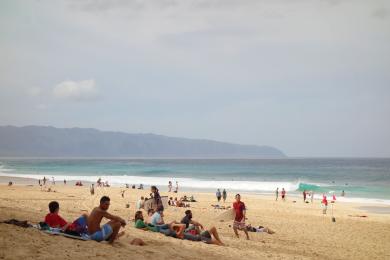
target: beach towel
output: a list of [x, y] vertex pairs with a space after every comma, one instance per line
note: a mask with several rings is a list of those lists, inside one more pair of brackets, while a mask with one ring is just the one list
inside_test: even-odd
[[65, 233], [60, 229], [56, 228], [51, 228], [47, 230], [41, 230], [44, 232], [51, 235], [58, 235], [74, 239], [82, 240], [85, 241], [90, 240], [90, 239], [89, 235], [85, 234], [80, 234], [79, 236], [77, 235], [73, 235]]

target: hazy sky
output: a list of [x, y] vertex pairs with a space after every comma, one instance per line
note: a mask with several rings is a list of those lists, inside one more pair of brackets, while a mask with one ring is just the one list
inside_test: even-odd
[[153, 133], [179, 137], [202, 138], [246, 144], [270, 145], [281, 149], [290, 156], [390, 156], [390, 0], [235, 0], [196, 0], [50, 1], [30, 1], [0, 0], [0, 125], [51, 125], [59, 127], [86, 127], [135, 133]]

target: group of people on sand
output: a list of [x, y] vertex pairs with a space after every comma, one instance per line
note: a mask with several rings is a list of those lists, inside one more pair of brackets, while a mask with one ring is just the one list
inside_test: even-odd
[[[193, 219], [193, 214], [191, 210], [186, 210], [183, 218], [179, 221], [164, 222], [164, 207], [158, 190], [156, 186], [151, 186], [151, 195], [154, 203], [152, 208], [148, 209], [146, 218], [141, 210], [137, 210], [134, 217], [135, 224], [135, 228], [142, 229], [148, 231], [161, 233], [167, 236], [194, 241], [201, 241], [208, 244], [224, 245], [218, 233], [216, 227], [205, 228], [200, 222]], [[120, 232], [120, 229], [126, 226], [126, 221], [122, 218], [108, 212], [110, 205], [110, 199], [107, 195], [100, 198], [99, 206], [95, 207], [90, 214], [84, 214], [70, 224], [59, 215], [60, 205], [56, 200], [49, 203], [49, 212], [45, 218], [45, 223], [52, 228], [61, 228], [64, 232], [75, 233], [85, 233], [90, 239], [98, 242], [105, 241], [112, 243], [124, 234], [124, 231]], [[243, 231], [249, 240], [248, 232], [265, 232], [271, 234], [275, 232], [263, 226], [254, 227], [245, 224], [246, 216], [246, 209], [245, 205], [241, 200], [240, 194], [236, 194], [233, 206], [234, 214], [233, 231], [237, 238], [239, 237], [238, 231]], [[145, 243], [140, 239], [136, 238], [130, 242], [135, 245], [144, 245]], [[101, 225], [103, 218], [109, 219], [107, 223]]]
[[149, 209], [147, 215], [148, 213], [148, 220], [145, 220], [142, 210], [135, 213], [135, 228], [142, 229], [148, 231], [154, 232], [158, 232], [171, 237], [188, 240], [195, 241], [201, 241], [208, 244], [224, 245], [220, 238], [216, 228], [212, 227], [208, 229], [204, 228], [204, 226], [198, 222], [192, 219], [192, 214], [191, 210], [186, 210], [185, 215], [180, 222], [174, 221], [165, 224], [164, 218], [163, 211], [156, 211], [153, 209]]
[[190, 203], [185, 203], [188, 202], [195, 202], [195, 201], [192, 195], [189, 200], [186, 195], [178, 199], [176, 196], [175, 198], [171, 197], [169, 198], [168, 203], [169, 206], [180, 207], [190, 207]]
[[221, 194], [221, 192], [220, 189], [217, 189], [216, 194], [217, 201], [220, 202], [222, 197], [224, 203], [225, 203], [227, 196], [227, 192], [224, 188]]
[[168, 184], [168, 192], [172, 192], [173, 191], [174, 193], [178, 193], [179, 188], [178, 181], [176, 181], [176, 183], [175, 190], [172, 190], [173, 187], [172, 182], [173, 181], [169, 181]]
[[[94, 208], [90, 214], [84, 214], [70, 224], [62, 218], [59, 214], [60, 207], [58, 201], [53, 201], [49, 203], [49, 212], [46, 216], [44, 221], [50, 228], [58, 228], [67, 233], [73, 234], [76, 233], [80, 234], [85, 232], [91, 240], [94, 240], [98, 242], [105, 241], [112, 243], [121, 236], [124, 235], [124, 232], [119, 232], [121, 227], [126, 226], [126, 221], [120, 217], [110, 214], [108, 211], [110, 204], [110, 198], [106, 196], [101, 197], [99, 206]], [[135, 239], [130, 243], [138, 245], [142, 245], [145, 243], [140, 239]], [[102, 218], [110, 219], [108, 222], [101, 226]]]
[[[286, 190], [283, 188], [282, 187], [281, 196], [282, 200], [285, 201], [286, 197]], [[279, 189], [278, 186], [275, 192], [275, 197], [276, 195], [275, 201], [278, 201], [279, 195]]]

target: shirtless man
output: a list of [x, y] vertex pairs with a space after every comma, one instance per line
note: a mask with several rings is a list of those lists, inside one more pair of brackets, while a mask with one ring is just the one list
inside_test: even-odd
[[[109, 240], [109, 243], [113, 243], [115, 239], [124, 234], [124, 232], [118, 235], [120, 228], [125, 226], [126, 224], [125, 220], [117, 216], [112, 215], [109, 213], [107, 211], [110, 205], [110, 197], [104, 196], [100, 199], [100, 203], [99, 207], [95, 207], [92, 211], [88, 218], [88, 232], [92, 240], [98, 241], [99, 242], [105, 240]], [[103, 217], [111, 220], [100, 228], [101, 221]]]

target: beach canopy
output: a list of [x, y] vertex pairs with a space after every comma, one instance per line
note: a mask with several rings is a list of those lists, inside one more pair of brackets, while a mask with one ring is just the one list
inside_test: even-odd
[[[157, 208], [157, 206], [154, 199], [153, 198], [149, 198], [151, 199], [146, 200], [144, 204], [144, 210], [147, 211], [150, 209], [152, 209], [156, 210]], [[161, 196], [161, 200], [164, 207], [165, 208], [169, 207], [168, 206], [168, 196]]]

